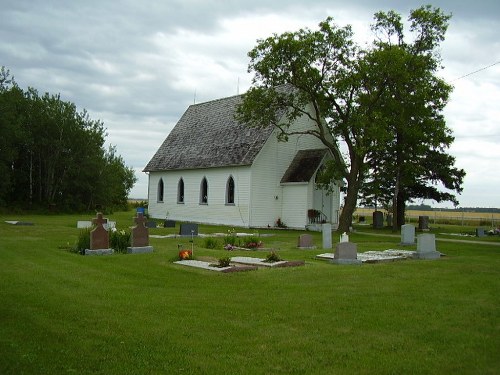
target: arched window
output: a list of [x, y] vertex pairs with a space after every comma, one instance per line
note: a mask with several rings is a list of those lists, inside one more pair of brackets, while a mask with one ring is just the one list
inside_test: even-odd
[[164, 183], [162, 178], [161, 177], [158, 183], [157, 192], [157, 201], [159, 202], [163, 202], [164, 198]]
[[234, 180], [232, 176], [229, 176], [229, 177], [226, 184], [226, 204], [234, 204], [235, 202], [235, 185]]
[[183, 178], [180, 178], [179, 183], [178, 181], [177, 196], [177, 203], [184, 203], [184, 183]]
[[200, 204], [208, 204], [208, 183], [206, 177], [204, 177], [201, 182], [200, 189]]

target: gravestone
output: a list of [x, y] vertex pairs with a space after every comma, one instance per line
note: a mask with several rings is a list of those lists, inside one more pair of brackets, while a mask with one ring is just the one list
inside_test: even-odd
[[183, 223], [180, 225], [180, 229], [179, 234], [182, 236], [198, 236], [198, 224], [192, 223]]
[[107, 221], [104, 225], [103, 223], [104, 228], [108, 231], [112, 229], [116, 228], [116, 222], [112, 221]]
[[313, 239], [311, 235], [309, 234], [301, 234], [298, 238], [298, 248], [307, 249], [311, 249], [316, 247], [313, 244]]
[[156, 228], [157, 226], [156, 221], [147, 221], [145, 225], [148, 228]]
[[383, 213], [380, 211], [374, 211], [372, 215], [373, 221], [373, 226], [375, 229], [379, 229], [384, 227], [383, 218]]
[[359, 223], [365, 223], [365, 216], [360, 216], [359, 219]]
[[340, 237], [340, 241], [341, 243], [345, 242], [349, 242], [349, 238], [348, 234], [344, 232]]
[[415, 257], [419, 259], [439, 259], [441, 255], [437, 250], [436, 252], [435, 235], [433, 234], [421, 234], [417, 236], [417, 251]]
[[322, 241], [323, 249], [331, 249], [332, 247], [332, 235], [331, 230], [332, 232], [331, 224], [329, 223], [325, 223], [323, 224], [322, 225]]
[[91, 228], [92, 226], [92, 221], [77, 221], [77, 228], [80, 229], [84, 229]]
[[404, 245], [414, 245], [415, 241], [415, 227], [410, 224], [406, 224], [401, 226], [401, 244]]
[[145, 225], [146, 219], [143, 213], [137, 211], [137, 215], [134, 219], [135, 225], [132, 229], [131, 234], [131, 246], [126, 248], [128, 253], [149, 253], [153, 251], [153, 247], [149, 245], [149, 233], [148, 229]]
[[425, 231], [429, 230], [429, 216], [419, 216], [418, 227], [419, 230]]
[[164, 219], [164, 228], [175, 228], [176, 223], [175, 220], [170, 220], [166, 219], [165, 221]]
[[85, 249], [85, 255], [105, 255], [113, 253], [113, 249], [109, 249], [109, 234], [103, 225], [107, 223], [107, 218], [103, 218], [103, 214], [99, 212], [96, 216], [97, 217], [91, 221], [96, 227], [90, 232], [90, 249]]
[[357, 244], [350, 242], [342, 242], [337, 244], [335, 249], [334, 258], [330, 263], [339, 264], [360, 264], [363, 262], [357, 259]]
[[485, 232], [484, 228], [478, 227], [480, 228], [476, 228], [476, 237], [484, 237], [486, 235]]

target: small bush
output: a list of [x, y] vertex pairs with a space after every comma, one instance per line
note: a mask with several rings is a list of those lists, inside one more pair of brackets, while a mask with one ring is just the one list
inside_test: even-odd
[[211, 264], [212, 267], [216, 267], [220, 268], [229, 267], [230, 265], [230, 257], [222, 257], [218, 259], [218, 263], [216, 264]]
[[127, 230], [112, 230], [110, 233], [110, 247], [116, 251], [116, 252], [125, 253], [127, 252], [127, 247], [130, 246], [131, 233]]
[[275, 223], [275, 226], [279, 228], [287, 228], [286, 224], [280, 219], [282, 218], [278, 218]]
[[224, 237], [224, 247], [225, 249], [227, 245], [231, 245], [233, 247], [238, 246], [240, 245], [240, 241], [237, 237], [235, 232], [234, 229], [232, 230], [228, 230], [228, 234]]
[[243, 242], [245, 243], [245, 248], [254, 249], [258, 248], [263, 247], [263, 242], [258, 239], [258, 238], [259, 237], [252, 236], [244, 238]]
[[90, 234], [91, 228], [87, 228], [80, 230], [77, 242], [74, 247], [71, 248], [71, 252], [72, 252], [80, 254], [84, 254], [84, 253], [86, 249], [90, 249]]
[[266, 257], [266, 262], [271, 263], [278, 262], [282, 260], [279, 256], [278, 254], [273, 251], [274, 252], [270, 252]]
[[219, 247], [219, 243], [216, 239], [209, 237], [208, 237], [204, 239], [204, 242], [203, 247], [207, 249], [215, 249]]

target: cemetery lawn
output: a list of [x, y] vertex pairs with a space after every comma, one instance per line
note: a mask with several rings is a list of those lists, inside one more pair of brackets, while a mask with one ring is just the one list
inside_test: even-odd
[[[305, 260], [306, 266], [224, 274], [172, 264], [177, 257], [177, 244], [190, 248], [189, 239], [150, 238], [155, 253], [93, 257], [76, 255], [67, 250], [78, 238], [77, 220], [90, 220], [92, 215], [9, 216], [0, 214], [0, 374], [224, 374], [498, 374], [500, 367], [500, 251], [498, 238], [474, 239], [485, 244], [437, 241], [437, 250], [448, 255], [436, 261], [413, 260], [357, 266], [340, 266], [314, 259], [315, 255], [322, 253], [320, 233], [312, 233], [317, 250], [300, 250], [296, 248], [299, 231], [279, 230], [260, 230], [275, 236], [263, 238], [265, 247], [274, 249], [286, 260]], [[350, 240], [358, 244], [358, 251], [415, 248], [398, 246], [399, 239], [382, 230], [383, 236], [350, 233]], [[227, 252], [220, 246], [216, 249], [203, 249], [203, 238], [195, 238], [194, 249], [195, 257], [253, 256], [265, 257], [269, 250]], [[119, 229], [132, 225], [131, 211], [106, 215]], [[200, 233], [227, 232], [227, 227], [200, 226]], [[178, 227], [150, 229], [150, 234], [177, 233]], [[33, 221], [33, 226], [6, 225], [5, 220]], [[236, 229], [250, 234], [254, 230]]]

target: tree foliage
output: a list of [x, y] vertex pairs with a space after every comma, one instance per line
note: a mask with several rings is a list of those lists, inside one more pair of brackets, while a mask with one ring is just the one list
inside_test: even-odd
[[106, 133], [102, 122], [91, 119], [86, 111], [78, 112], [74, 103], [62, 101], [59, 95], [39, 94], [36, 89], [30, 88], [26, 91], [21, 90], [10, 76], [8, 71], [2, 68], [0, 75], [0, 129], [2, 136], [0, 140], [0, 204], [17, 206], [25, 208], [43, 208], [54, 205], [62, 210], [91, 210], [97, 205], [111, 209], [125, 207], [128, 194], [136, 180], [133, 170], [127, 167], [121, 157], [116, 154], [115, 148], [110, 147], [107, 151], [104, 147]]
[[[314, 129], [302, 132], [319, 138], [333, 153], [336, 161], [329, 167], [329, 179], [343, 179], [345, 183], [345, 202], [339, 222], [339, 230], [348, 230], [360, 194], [384, 197], [402, 196], [403, 202], [422, 195], [436, 199], [454, 199], [453, 194], [440, 192], [430, 185], [439, 180], [447, 188], [460, 192], [464, 172], [453, 168], [454, 159], [444, 152], [453, 140], [450, 130], [446, 127], [442, 112], [452, 88], [435, 75], [441, 61], [436, 51], [444, 36], [449, 18], [438, 9], [426, 6], [410, 12], [410, 31], [414, 38], [410, 44], [405, 41], [402, 19], [396, 12], [376, 13], [373, 27], [376, 37], [372, 45], [364, 49], [354, 43], [351, 26], [339, 27], [330, 17], [320, 23], [318, 31], [303, 29], [259, 40], [257, 46], [250, 53], [249, 71], [254, 73], [253, 85], [246, 94], [238, 112], [238, 119], [254, 126], [275, 125], [282, 140], [295, 133], [289, 129], [293, 121], [304, 114], [316, 124]], [[347, 146], [346, 159], [339, 154], [338, 140]]]

